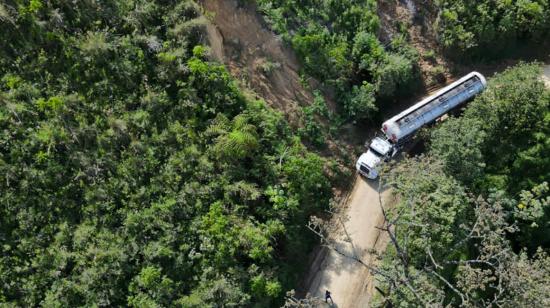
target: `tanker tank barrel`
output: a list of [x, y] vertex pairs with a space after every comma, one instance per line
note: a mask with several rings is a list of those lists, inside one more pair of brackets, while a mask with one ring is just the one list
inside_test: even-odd
[[472, 98], [484, 90], [486, 86], [486, 81], [483, 75], [476, 72], [472, 72], [438, 91], [397, 115], [384, 122], [382, 126], [382, 130], [388, 139], [394, 144], [398, 144], [407, 139], [423, 126], [433, 122], [451, 110], [458, 107]]

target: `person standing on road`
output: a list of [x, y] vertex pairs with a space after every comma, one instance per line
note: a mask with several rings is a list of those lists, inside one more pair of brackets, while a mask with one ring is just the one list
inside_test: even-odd
[[326, 290], [325, 295], [325, 302], [328, 303], [328, 299], [330, 299], [332, 304], [334, 304], [334, 302], [331, 296], [331, 295], [330, 291]]

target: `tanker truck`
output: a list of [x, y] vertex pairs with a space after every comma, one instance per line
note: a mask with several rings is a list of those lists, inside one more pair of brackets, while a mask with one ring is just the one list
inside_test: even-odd
[[367, 147], [367, 151], [360, 156], [356, 163], [356, 168], [359, 174], [370, 179], [376, 179], [379, 174], [377, 167], [382, 161], [388, 161], [397, 154], [419, 129], [434, 122], [450, 111], [460, 106], [482, 92], [486, 87], [486, 80], [483, 75], [477, 72], [472, 72], [448, 85], [386, 121], [382, 124], [381, 135], [372, 139], [370, 143]]

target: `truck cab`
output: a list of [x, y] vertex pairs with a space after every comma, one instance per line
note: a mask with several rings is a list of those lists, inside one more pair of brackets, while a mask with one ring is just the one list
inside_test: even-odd
[[381, 161], [388, 161], [396, 152], [392, 144], [387, 140], [383, 138], [379, 137], [375, 137], [371, 142], [369, 146], [367, 151], [361, 155], [357, 161], [356, 166], [357, 171], [362, 175], [370, 179], [376, 179], [379, 173], [376, 167], [380, 164]]

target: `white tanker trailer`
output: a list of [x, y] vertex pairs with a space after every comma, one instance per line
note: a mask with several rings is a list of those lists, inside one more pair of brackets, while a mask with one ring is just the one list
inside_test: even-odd
[[376, 167], [382, 160], [387, 161], [392, 157], [395, 156], [402, 147], [421, 127], [434, 122], [439, 118], [451, 110], [466, 102], [481, 92], [486, 88], [486, 81], [483, 75], [477, 72], [472, 72], [447, 86], [443, 88], [383, 123], [382, 130], [384, 137], [376, 137], [371, 141], [367, 151], [360, 156], [356, 164], [357, 171], [362, 175], [370, 179], [375, 179], [379, 176]]

